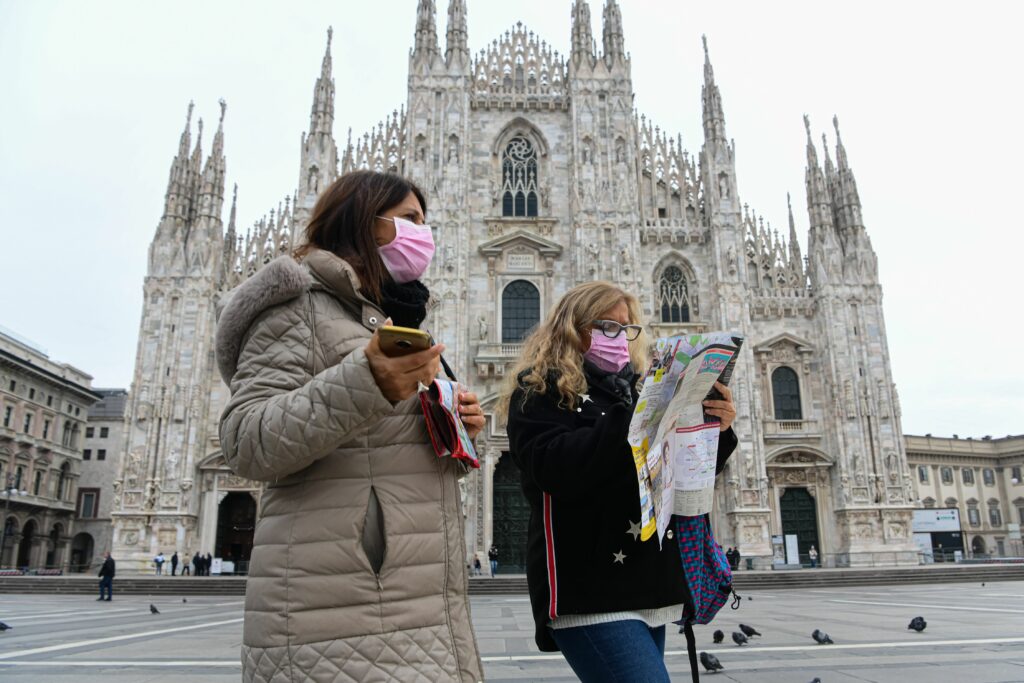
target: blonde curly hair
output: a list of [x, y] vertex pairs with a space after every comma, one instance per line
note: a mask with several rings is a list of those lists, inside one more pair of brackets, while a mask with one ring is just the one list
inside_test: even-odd
[[[546, 319], [525, 340], [521, 353], [507, 379], [496, 408], [497, 416], [503, 421], [507, 418], [511, 396], [519, 389], [523, 390], [523, 404], [534, 394], [544, 394], [548, 389], [548, 378], [552, 371], [557, 375], [556, 386], [560, 407], [573, 409], [587, 385], [583, 370], [583, 353], [589, 342], [593, 321], [600, 318], [610, 309], [624, 301], [628, 307], [630, 324], [640, 324], [641, 308], [638, 299], [610, 282], [595, 281], [576, 286], [568, 291], [553, 308]], [[628, 342], [632, 365], [636, 371], [642, 372], [646, 365], [648, 340], [642, 332], [636, 340]]]

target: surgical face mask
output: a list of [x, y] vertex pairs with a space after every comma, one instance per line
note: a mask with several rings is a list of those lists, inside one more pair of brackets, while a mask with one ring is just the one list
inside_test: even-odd
[[428, 225], [419, 225], [399, 217], [390, 218], [378, 216], [378, 218], [394, 222], [396, 232], [395, 238], [389, 243], [378, 248], [380, 256], [393, 279], [398, 283], [402, 284], [421, 278], [432, 260], [435, 250], [431, 229]]
[[584, 353], [584, 357], [588, 359], [598, 367], [607, 372], [617, 372], [623, 369], [630, 360], [628, 341], [626, 334], [620, 334], [614, 338], [610, 338], [594, 328], [591, 332], [591, 344], [589, 349]]

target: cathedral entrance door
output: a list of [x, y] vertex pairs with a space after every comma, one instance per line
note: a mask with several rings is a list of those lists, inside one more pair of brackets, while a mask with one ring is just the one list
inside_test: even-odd
[[526, 571], [526, 553], [527, 535], [530, 511], [528, 502], [521, 489], [521, 473], [506, 451], [499, 461], [494, 473], [493, 486], [493, 543], [499, 551], [498, 574], [520, 574]]
[[796, 534], [798, 542], [798, 552], [802, 563], [809, 562], [808, 552], [812, 543], [821, 554], [821, 546], [819, 542], [815, 501], [806, 488], [788, 488], [780, 499], [780, 513], [783, 535]]
[[248, 492], [231, 492], [221, 502], [218, 509], [217, 531], [215, 556], [234, 562], [236, 573], [247, 573], [252, 549], [256, 514], [256, 503]]

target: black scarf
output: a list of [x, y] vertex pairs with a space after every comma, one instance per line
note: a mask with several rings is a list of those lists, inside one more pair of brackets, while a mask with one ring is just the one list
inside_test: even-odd
[[384, 313], [392, 319], [392, 325], [417, 329], [426, 317], [426, 304], [430, 296], [429, 290], [417, 279], [407, 283], [401, 284], [390, 281], [386, 282], [382, 289], [382, 296], [381, 307]]
[[631, 363], [627, 363], [620, 371], [616, 372], [605, 371], [597, 366], [588, 359], [584, 357], [583, 370], [589, 385], [601, 388], [617, 398], [628, 406], [633, 404], [632, 390], [639, 376], [634, 371]]

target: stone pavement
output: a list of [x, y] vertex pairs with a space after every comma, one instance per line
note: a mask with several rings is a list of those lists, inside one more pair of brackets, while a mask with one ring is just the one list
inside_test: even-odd
[[[818, 675], [824, 683], [1024, 683], [1024, 582], [869, 587], [865, 588], [750, 591], [737, 613], [725, 608], [711, 627], [697, 627], [698, 647], [719, 656], [726, 671], [703, 677], [708, 681], [754, 683], [806, 683]], [[176, 597], [116, 596], [112, 603], [99, 603], [89, 596], [0, 595], [0, 620], [15, 628], [0, 634], [0, 679], [6, 683], [67, 682], [164, 683], [171, 681], [209, 683], [239, 680], [238, 650], [241, 637], [242, 601], [238, 598], [189, 597], [186, 604]], [[539, 653], [533, 644], [529, 604], [526, 596], [481, 596], [472, 598], [473, 614], [488, 681], [574, 681], [571, 671], [557, 653]], [[684, 640], [674, 630], [669, 633], [666, 658], [673, 680], [689, 681]], [[759, 629], [765, 636], [742, 648], [733, 645], [728, 635], [742, 621]], [[818, 647], [809, 636], [814, 627], [827, 631], [837, 644]], [[909, 620], [920, 613], [930, 622], [921, 635], [906, 629]], [[726, 632], [726, 644], [712, 645], [710, 633], [717, 627]], [[149, 614], [150, 601], [162, 611], [158, 616]]]

